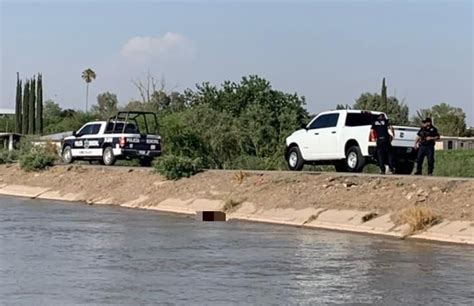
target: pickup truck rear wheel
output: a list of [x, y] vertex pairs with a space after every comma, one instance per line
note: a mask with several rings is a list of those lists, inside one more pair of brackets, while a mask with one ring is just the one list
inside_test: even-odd
[[104, 164], [105, 165], [110, 166], [115, 164], [116, 158], [114, 155], [112, 147], [105, 147], [103, 151], [103, 156], [102, 160]]
[[303, 169], [304, 165], [304, 161], [302, 157], [301, 153], [298, 147], [294, 146], [289, 149], [287, 156], [287, 161], [289, 169], [293, 171], [299, 171]]
[[361, 172], [363, 169], [365, 164], [365, 160], [363, 156], [359, 147], [357, 146], [353, 146], [348, 149], [346, 156], [345, 163], [347, 172]]

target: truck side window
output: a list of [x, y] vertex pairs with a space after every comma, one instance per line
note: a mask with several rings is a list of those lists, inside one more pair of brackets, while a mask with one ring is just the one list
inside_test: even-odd
[[326, 114], [319, 117], [314, 121], [312, 123], [309, 128], [310, 129], [317, 129], [322, 128], [333, 127], [337, 126], [338, 118], [339, 118], [339, 114]]
[[101, 126], [100, 124], [93, 124], [91, 128], [91, 133], [90, 133], [91, 135], [95, 135], [99, 133]]
[[338, 122], [339, 114], [335, 113], [337, 114], [329, 114], [326, 123], [326, 127], [336, 127]]
[[91, 134], [92, 129], [92, 125], [90, 124], [85, 126], [77, 133], [77, 135], [78, 137]]

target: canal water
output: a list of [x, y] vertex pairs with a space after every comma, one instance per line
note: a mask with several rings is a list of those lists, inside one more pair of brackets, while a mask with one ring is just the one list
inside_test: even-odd
[[286, 304], [304, 304], [311, 305], [333, 303], [358, 304], [472, 304], [474, 297], [474, 248], [466, 246], [398, 240], [389, 238], [243, 222], [202, 223], [186, 217], [139, 210], [35, 200], [0, 198], [0, 304], [24, 305], [117, 304], [129, 305], [144, 304], [192, 304], [207, 305], [250, 304], [255, 305]]

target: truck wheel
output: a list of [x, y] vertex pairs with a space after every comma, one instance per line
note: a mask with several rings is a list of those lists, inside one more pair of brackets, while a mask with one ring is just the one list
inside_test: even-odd
[[103, 156], [102, 160], [104, 164], [105, 165], [110, 166], [115, 164], [116, 158], [114, 155], [112, 147], [105, 147], [103, 151]]
[[72, 155], [72, 151], [70, 146], [65, 146], [62, 152], [62, 159], [64, 163], [69, 164], [73, 162], [74, 160], [74, 159]]
[[404, 162], [400, 162], [395, 165], [395, 170], [396, 174], [410, 174], [413, 172], [414, 166], [414, 162], [408, 161], [402, 161]]
[[349, 172], [361, 172], [363, 169], [365, 164], [365, 160], [358, 146], [354, 146], [350, 147], [346, 154], [346, 161], [345, 159], [346, 170]]
[[304, 161], [302, 157], [301, 153], [298, 147], [294, 146], [289, 149], [287, 156], [287, 161], [289, 169], [293, 171], [301, 171], [304, 165]]

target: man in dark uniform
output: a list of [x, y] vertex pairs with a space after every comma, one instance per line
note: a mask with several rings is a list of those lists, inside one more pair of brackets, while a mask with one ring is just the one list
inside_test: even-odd
[[434, 168], [434, 152], [435, 142], [440, 139], [440, 136], [437, 129], [432, 124], [431, 118], [427, 118], [422, 121], [422, 127], [418, 132], [415, 146], [418, 150], [417, 165], [417, 169], [415, 175], [422, 175], [422, 166], [424, 161], [425, 155], [428, 160], [428, 175], [432, 176]]
[[[391, 174], [395, 173], [394, 160], [391, 143], [395, 134], [393, 127], [389, 125], [389, 121], [384, 114], [380, 114], [377, 118], [373, 123], [371, 129], [371, 133], [375, 132], [376, 142], [376, 152], [381, 174], [385, 174], [385, 162], [388, 156], [388, 163]], [[390, 128], [392, 135], [388, 132]]]

